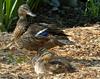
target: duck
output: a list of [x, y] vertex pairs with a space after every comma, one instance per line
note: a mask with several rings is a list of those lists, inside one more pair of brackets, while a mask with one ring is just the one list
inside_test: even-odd
[[32, 17], [36, 17], [36, 14], [33, 14], [30, 9], [28, 5], [26, 4], [22, 4], [18, 9], [18, 14], [19, 18], [16, 24], [15, 30], [13, 31], [10, 41], [10, 43], [3, 48], [5, 49], [9, 48], [12, 44], [16, 43], [17, 46], [16, 40], [20, 38], [27, 29], [29, 26], [29, 22], [27, 20], [27, 15], [31, 16]]
[[46, 76], [47, 75], [51, 75], [56, 74], [54, 75], [64, 73], [69, 72], [67, 73], [72, 73], [76, 71], [75, 67], [73, 67], [71, 63], [70, 63], [66, 57], [62, 57], [57, 55], [52, 52], [47, 51], [49, 50], [43, 49], [41, 50], [45, 52], [41, 53], [42, 54], [34, 57], [33, 56], [32, 63], [34, 70], [38, 77], [38, 79], [40, 79]]
[[65, 31], [63, 31], [55, 26], [56, 25], [50, 24], [37, 23], [29, 24], [29, 23], [27, 19], [27, 16], [25, 15], [31, 15], [29, 16], [35, 17], [36, 15], [31, 12], [29, 6], [26, 4], [24, 4], [20, 6], [18, 10], [19, 20], [18, 19], [16, 27], [12, 34], [11, 43], [10, 43], [5, 47], [9, 47], [14, 44], [19, 48], [21, 49], [25, 49], [31, 51], [36, 50], [34, 51], [40, 52], [38, 51], [44, 48], [49, 49], [56, 46], [61, 46], [65, 45], [69, 43], [73, 43], [73, 42], [69, 40], [67, 36], [70, 36], [68, 35], [67, 35], [63, 32]]
[[45, 48], [49, 50], [50, 49], [57, 46], [63, 46], [69, 44], [73, 44], [73, 41], [69, 40], [68, 35], [66, 35], [63, 31], [58, 28], [53, 28], [55, 27], [51, 24], [47, 24], [47, 26], [46, 26], [39, 24], [34, 24], [30, 25], [26, 32], [17, 40], [17, 44], [19, 45], [18, 48], [19, 46], [22, 50], [23, 48], [28, 50], [33, 51], [33, 50], [38, 51], [43, 48]]

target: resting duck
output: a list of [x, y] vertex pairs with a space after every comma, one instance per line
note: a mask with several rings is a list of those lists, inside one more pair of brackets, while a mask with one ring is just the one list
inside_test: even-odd
[[16, 42], [17, 38], [18, 39], [22, 36], [20, 35], [24, 35], [23, 34], [27, 29], [29, 26], [29, 22], [27, 20], [26, 14], [27, 15], [34, 17], [36, 16], [36, 15], [32, 13], [28, 5], [26, 4], [24, 4], [20, 6], [18, 10], [18, 13], [19, 19], [16, 24], [16, 27], [12, 34], [11, 41], [5, 48], [5, 49], [9, 47], [14, 43], [18, 44]]
[[49, 52], [44, 49], [42, 51], [44, 52], [39, 56], [35, 56], [32, 61], [32, 62], [34, 69], [34, 70], [38, 77], [38, 79], [43, 79], [41, 77], [48, 75], [58, 74], [63, 73], [70, 72], [71, 73], [75, 71], [75, 68], [73, 67], [72, 66], [68, 60], [66, 59], [68, 58], [57, 56], [58, 55], [54, 55], [54, 53]]

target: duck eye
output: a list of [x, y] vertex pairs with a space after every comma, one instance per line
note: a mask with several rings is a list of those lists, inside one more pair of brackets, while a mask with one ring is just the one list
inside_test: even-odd
[[29, 9], [25, 7], [23, 9], [27, 10]]

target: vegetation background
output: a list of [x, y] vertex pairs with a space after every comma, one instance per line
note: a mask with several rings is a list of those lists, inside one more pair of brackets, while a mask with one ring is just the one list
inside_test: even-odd
[[[99, 17], [100, 15], [100, 1], [98, 0], [61, 0], [63, 1], [59, 0], [0, 0], [0, 31], [11, 31], [11, 29], [12, 29], [16, 26], [12, 25], [17, 22], [16, 21], [18, 18], [17, 14], [17, 10], [20, 5], [25, 3], [29, 4], [29, 5], [31, 8], [31, 10], [38, 13], [39, 9], [40, 11], [42, 6], [42, 10], [45, 9], [47, 9], [45, 8], [52, 5], [52, 7], [62, 7], [63, 5], [71, 7], [75, 7], [73, 8], [77, 7], [75, 6], [82, 7], [84, 3], [84, 6], [85, 4], [82, 15], [87, 16], [89, 16], [89, 18]], [[43, 6], [46, 5], [46, 7]], [[80, 12], [82, 9], [81, 7], [81, 9]], [[63, 10], [62, 13], [64, 12]], [[61, 18], [60, 20], [62, 20]]]

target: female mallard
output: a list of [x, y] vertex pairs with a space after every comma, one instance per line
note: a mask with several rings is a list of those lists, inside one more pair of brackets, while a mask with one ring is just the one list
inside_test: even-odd
[[67, 37], [66, 33], [65, 35], [63, 31], [49, 24], [49, 25], [38, 24], [36, 23], [29, 25], [29, 23], [27, 21], [26, 15], [34, 16], [36, 16], [32, 14], [28, 6], [29, 5], [23, 4], [25, 5], [21, 5], [18, 10], [19, 19], [17, 23], [17, 25], [12, 35], [11, 41], [12, 41], [11, 43], [6, 46], [9, 47], [14, 42], [16, 43], [18, 47], [27, 49], [28, 50], [33, 50], [37, 51], [42, 48], [44, 48], [49, 49], [58, 45], [61, 46], [69, 43], [70, 42], [71, 42]]
[[5, 48], [7, 48], [13, 44], [15, 42], [17, 42], [15, 41], [21, 37], [22, 34], [23, 36], [23, 34], [27, 29], [29, 27], [29, 23], [28, 23], [26, 15], [31, 15], [29, 16], [35, 17], [36, 15], [31, 12], [29, 6], [26, 4], [24, 4], [20, 6], [18, 10], [19, 21], [18, 19], [16, 26], [16, 27], [12, 34], [11, 41]]
[[58, 45], [59, 46], [65, 45], [73, 42], [68, 39], [66, 34], [63, 34], [65, 33], [61, 30], [57, 28], [52, 27], [54, 26], [51, 27], [51, 25], [43, 26], [45, 25], [40, 25], [35, 23], [35, 24], [30, 25], [26, 32], [22, 35], [20, 39], [19, 38], [17, 42], [20, 48], [26, 48], [28, 50], [33, 50], [37, 51], [42, 48], [44, 48], [49, 49]]

